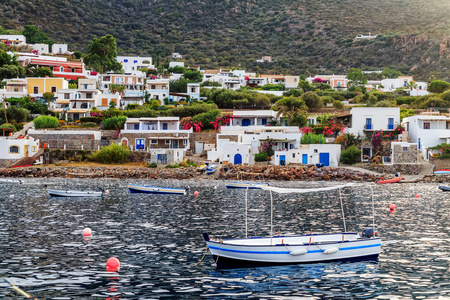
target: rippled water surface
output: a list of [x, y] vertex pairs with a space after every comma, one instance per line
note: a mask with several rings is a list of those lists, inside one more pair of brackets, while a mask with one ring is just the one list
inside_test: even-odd
[[[203, 298], [210, 299], [239, 298], [374, 298], [429, 298], [450, 297], [450, 220], [450, 195], [439, 191], [436, 184], [405, 184], [374, 186], [376, 222], [383, 242], [381, 254], [377, 262], [331, 263], [216, 271], [209, 253], [197, 267], [206, 249], [201, 233], [207, 231], [211, 236], [224, 238], [245, 236], [244, 209], [244, 190], [226, 190], [221, 181], [152, 181], [147, 183], [160, 186], [183, 187], [188, 185], [199, 192], [199, 196], [128, 194], [125, 181], [109, 179], [99, 180], [69, 179], [29, 179], [22, 185], [0, 185], [0, 273], [3, 277], [39, 299], [116, 299]], [[283, 234], [298, 234], [343, 231], [338, 192], [299, 195], [274, 195], [274, 230]], [[370, 188], [366, 185], [344, 190], [343, 195], [348, 230], [362, 231], [372, 223]], [[249, 191], [249, 234], [268, 235], [270, 218], [268, 193], [263, 191]], [[111, 192], [102, 199], [48, 198], [43, 183], [55, 188], [92, 189], [102, 186]], [[278, 182], [273, 185], [292, 187], [313, 187], [330, 186], [334, 183], [296, 182]], [[105, 271], [106, 260], [113, 255], [121, 260], [121, 270], [117, 274]], [[0, 298], [13, 299], [20, 297], [0, 278]], [[91, 241], [83, 239], [82, 232], [85, 227], [92, 228], [93, 234]], [[389, 213], [389, 204], [396, 204], [395, 213]]]

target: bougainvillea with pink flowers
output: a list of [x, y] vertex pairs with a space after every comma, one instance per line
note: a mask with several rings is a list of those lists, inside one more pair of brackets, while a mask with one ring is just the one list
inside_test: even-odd
[[182, 129], [184, 130], [188, 130], [192, 128], [197, 132], [199, 132], [201, 131], [203, 126], [202, 122], [193, 121], [192, 118], [193, 117], [186, 117], [182, 119], [180, 123], [182, 125]]
[[220, 130], [221, 126], [223, 126], [228, 125], [235, 116], [229, 115], [223, 115], [225, 116], [218, 117], [215, 121], [211, 122], [210, 123], [214, 125], [214, 130]]

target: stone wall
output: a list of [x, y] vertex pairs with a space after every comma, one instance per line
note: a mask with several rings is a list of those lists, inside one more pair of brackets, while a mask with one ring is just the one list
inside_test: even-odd
[[416, 145], [411, 145], [408, 147], [402, 147], [402, 145], [398, 144], [394, 144], [393, 152], [394, 160], [395, 164], [414, 164], [418, 163], [418, 146]]
[[450, 159], [441, 159], [433, 157], [430, 157], [429, 163], [433, 164], [433, 170], [450, 169]]
[[190, 136], [189, 141], [190, 139], [190, 150], [195, 151], [195, 142], [198, 142], [206, 144], [212, 144], [216, 145], [216, 132], [193, 132]]
[[48, 145], [49, 149], [64, 149], [64, 145], [68, 149], [79, 150], [77, 149], [90, 150], [97, 150], [100, 145], [100, 140], [95, 140], [92, 134], [65, 134], [63, 130], [59, 131], [55, 131], [55, 133], [37, 134], [33, 133], [29, 135], [35, 139], [39, 139], [40, 142]]
[[385, 174], [395, 174], [399, 172], [404, 175], [418, 175], [420, 172], [421, 165], [419, 164], [400, 164], [388, 165], [368, 164], [359, 164], [355, 166], [362, 168], [380, 173]]
[[14, 159], [10, 160], [12, 159], [0, 159], [0, 168], [3, 168], [8, 167], [14, 163], [15, 161]]

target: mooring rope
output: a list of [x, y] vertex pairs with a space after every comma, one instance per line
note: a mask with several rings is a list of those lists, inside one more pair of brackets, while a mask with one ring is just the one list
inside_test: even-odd
[[[26, 298], [33, 299], [32, 295], [29, 294], [21, 289], [4, 278], [2, 277], [1, 279], [9, 284], [13, 290], [14, 290], [18, 293]], [[34, 298], [35, 300], [39, 300], [36, 298]]]
[[204, 253], [203, 254], [202, 258], [200, 260], [195, 266], [197, 267], [202, 261], [206, 255], [208, 250], [208, 245], [207, 245]]

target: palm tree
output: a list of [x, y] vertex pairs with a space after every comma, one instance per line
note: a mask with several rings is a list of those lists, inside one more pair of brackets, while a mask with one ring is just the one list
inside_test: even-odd
[[121, 97], [122, 98], [126, 89], [126, 87], [125, 85], [117, 84], [110, 84], [109, 87], [109, 92], [112, 94], [119, 93], [119, 94]]
[[272, 109], [277, 111], [277, 117], [283, 116], [287, 118], [287, 124], [291, 124], [293, 118], [301, 117], [304, 116], [306, 120], [308, 108], [303, 100], [298, 98], [292, 97], [284, 97], [276, 102]]
[[417, 88], [418, 85], [417, 85], [415, 81], [412, 80], [406, 84], [405, 88], [408, 89], [409, 89], [410, 93], [410, 95], [412, 90]]

